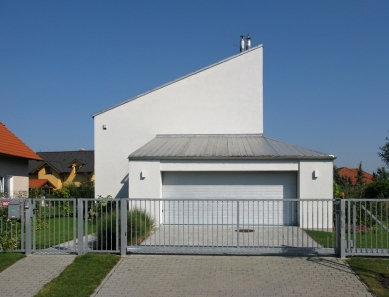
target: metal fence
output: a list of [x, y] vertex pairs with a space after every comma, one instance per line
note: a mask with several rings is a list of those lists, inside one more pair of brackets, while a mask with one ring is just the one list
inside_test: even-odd
[[129, 199], [129, 209], [140, 209], [146, 212], [153, 220], [153, 226], [146, 233], [147, 237], [140, 243], [129, 238], [128, 251], [136, 253], [188, 253], [237, 254], [260, 254], [291, 253], [304, 254], [308, 253], [325, 254], [337, 254], [336, 237], [333, 206], [335, 200], [265, 199], [209, 199], [205, 200], [193, 199]]
[[389, 199], [383, 199], [207, 199], [36, 199], [13, 199], [7, 201], [17, 202], [21, 217], [9, 219], [6, 206], [7, 200], [0, 200], [4, 207], [0, 208], [0, 250], [11, 250], [27, 253], [68, 253], [103, 252], [124, 254], [129, 253], [160, 253], [251, 254], [306, 254], [339, 255], [343, 258], [352, 255], [389, 256]]

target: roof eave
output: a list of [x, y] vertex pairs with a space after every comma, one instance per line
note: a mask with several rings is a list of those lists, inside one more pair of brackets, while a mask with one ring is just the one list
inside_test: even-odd
[[134, 160], [145, 160], [143, 161], [152, 160], [329, 160], [333, 161], [337, 158], [334, 156], [275, 156], [243, 157], [225, 157], [203, 156], [190, 156], [192, 157], [182, 156], [183, 157], [177, 156], [172, 157], [166, 156], [161, 157], [159, 156], [149, 156], [145, 157], [129, 156], [128, 159], [129, 161]]

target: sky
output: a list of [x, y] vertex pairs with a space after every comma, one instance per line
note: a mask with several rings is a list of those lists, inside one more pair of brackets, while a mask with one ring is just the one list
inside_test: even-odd
[[264, 44], [264, 136], [316, 150], [336, 156], [335, 166], [357, 167], [360, 161], [365, 171], [372, 172], [384, 165], [377, 154], [389, 133], [389, 1], [332, 0], [314, 1], [243, 0], [149, 1], [78, 1], [27, 0], [14, 1], [0, 0], [0, 121], [35, 151], [94, 150], [93, 114], [154, 88], [239, 53], [239, 36], [250, 34], [253, 46]]

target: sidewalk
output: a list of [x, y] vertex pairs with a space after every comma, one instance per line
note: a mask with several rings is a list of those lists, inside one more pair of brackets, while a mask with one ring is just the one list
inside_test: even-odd
[[35, 296], [43, 286], [61, 273], [65, 267], [73, 262], [75, 255], [30, 255], [20, 260], [0, 273], [0, 296], [7, 297], [16, 297], [21, 296], [26, 297]]
[[344, 261], [335, 258], [325, 257], [239, 256], [197, 256], [131, 255], [121, 259], [119, 263], [106, 278], [103, 283], [92, 296], [97, 297], [140, 296], [251, 296], [328, 296], [334, 297], [355, 296], [372, 296], [358, 278]]

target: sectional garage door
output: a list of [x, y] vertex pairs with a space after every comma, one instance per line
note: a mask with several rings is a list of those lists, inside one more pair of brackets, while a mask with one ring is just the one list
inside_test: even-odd
[[[283, 200], [290, 198], [296, 198], [296, 172], [163, 172], [162, 176], [163, 190], [163, 196], [166, 200], [163, 207], [163, 220], [165, 224], [198, 224], [207, 225], [211, 224], [236, 225], [239, 219], [240, 226], [269, 225], [295, 225], [297, 221], [297, 203]], [[181, 200], [168, 200], [170, 199], [183, 199]]]

